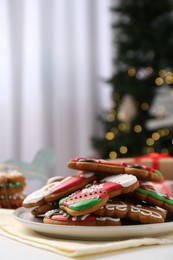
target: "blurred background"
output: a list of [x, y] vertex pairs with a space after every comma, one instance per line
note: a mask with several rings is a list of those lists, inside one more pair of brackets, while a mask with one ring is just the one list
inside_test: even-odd
[[54, 149], [57, 157], [56, 164], [56, 174], [65, 175], [69, 172], [66, 168], [66, 162], [70, 159], [77, 156], [90, 156], [94, 154], [91, 139], [92, 135], [100, 131], [99, 122], [95, 119], [101, 110], [110, 107], [110, 89], [105, 81], [112, 74], [112, 63], [111, 58], [112, 54], [111, 15], [110, 11], [111, 1], [107, 0], [100, 1], [84, 0], [9, 0], [0, 0], [0, 87], [1, 91], [0, 98], [0, 158], [1, 162], [12, 159], [28, 162], [32, 161], [38, 150], [46, 147]]
[[156, 152], [173, 155], [173, 131], [173, 86], [173, 1], [127, 0], [82, 0], [0, 0], [0, 123], [0, 158], [1, 162], [12, 159], [31, 162], [38, 151], [43, 148], [49, 148], [54, 149], [56, 156], [55, 175], [66, 175], [70, 172], [66, 167], [67, 161], [75, 157], [97, 157], [111, 159], [122, 157], [129, 157]]

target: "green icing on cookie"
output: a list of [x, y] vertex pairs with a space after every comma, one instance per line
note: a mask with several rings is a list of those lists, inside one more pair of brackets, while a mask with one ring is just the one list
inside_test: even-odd
[[0, 184], [0, 188], [18, 188], [22, 187], [22, 183], [20, 182], [13, 183], [11, 182], [12, 183]]
[[155, 173], [160, 176], [162, 176], [162, 173], [158, 170], [156, 170]]
[[165, 197], [163, 196], [165, 195], [161, 195], [151, 190], [146, 190], [139, 188], [137, 188], [136, 191], [141, 193], [152, 197], [156, 199], [164, 202], [173, 206], [173, 199], [168, 199]]
[[78, 211], [88, 209], [98, 204], [102, 201], [100, 198], [96, 198], [92, 199], [88, 199], [77, 202], [69, 205], [68, 208], [72, 210], [76, 210]]
[[62, 198], [59, 202], [59, 206], [62, 206], [64, 202], [68, 197], [66, 197]]
[[22, 187], [22, 183], [21, 182], [18, 182], [14, 183], [9, 183], [8, 186], [10, 188], [18, 188]]

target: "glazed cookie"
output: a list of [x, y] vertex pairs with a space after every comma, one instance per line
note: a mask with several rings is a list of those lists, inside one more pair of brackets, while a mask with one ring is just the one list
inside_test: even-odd
[[135, 191], [134, 193], [134, 197], [142, 201], [145, 201], [150, 204], [156, 206], [163, 208], [169, 212], [173, 213], [173, 198], [165, 194], [161, 194], [156, 192], [151, 186], [141, 184]]
[[111, 200], [113, 201], [108, 201], [108, 203], [104, 206], [95, 212], [93, 213], [100, 216], [118, 217], [122, 219], [127, 218], [131, 220], [139, 222], [144, 224], [161, 223], [165, 222], [166, 216], [166, 211], [160, 208], [153, 207], [140, 204], [133, 204], [125, 202], [121, 200], [115, 199]]
[[27, 208], [29, 208], [37, 206], [41, 206], [45, 204], [45, 202], [48, 202], [57, 200], [83, 187], [87, 184], [91, 182], [96, 179], [96, 174], [92, 172], [90, 172], [83, 174], [83, 172], [79, 172], [73, 176], [69, 176], [60, 181], [56, 182], [52, 182], [48, 184], [47, 184], [42, 188], [41, 189], [34, 192], [27, 196], [23, 202], [23, 206]]
[[60, 208], [61, 208], [66, 211], [71, 215], [74, 216], [78, 216], [88, 214], [94, 211], [95, 211], [104, 205], [105, 205], [108, 200], [109, 199], [118, 195], [131, 192], [135, 190], [139, 185], [137, 178], [135, 176], [126, 174], [121, 174], [117, 175], [113, 175], [103, 179], [100, 183], [89, 185], [83, 189], [76, 192], [67, 197], [60, 200], [59, 203]]
[[156, 170], [150, 167], [136, 164], [131, 164], [124, 162], [120, 164], [116, 163], [116, 161], [106, 160], [101, 159], [83, 158], [78, 157], [69, 161], [67, 164], [68, 167], [72, 169], [82, 170], [86, 171], [91, 170], [95, 172], [105, 172], [111, 174], [118, 174], [123, 173], [132, 174], [134, 175], [140, 180], [155, 181], [160, 182], [164, 180], [162, 173], [158, 170]]
[[121, 222], [119, 218], [101, 217], [96, 216], [92, 214], [87, 214], [82, 216], [74, 217], [71, 216], [64, 211], [62, 210], [57, 209], [49, 211], [45, 214], [43, 221], [43, 222], [47, 224], [67, 225], [86, 226], [117, 226], [121, 225]]

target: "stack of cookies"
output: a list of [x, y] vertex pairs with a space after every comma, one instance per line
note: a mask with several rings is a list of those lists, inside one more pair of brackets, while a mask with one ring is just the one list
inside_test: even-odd
[[10, 165], [9, 165], [4, 164], [0, 165], [0, 208], [4, 208], [15, 209], [21, 206], [23, 201], [26, 196], [24, 193], [25, 183], [25, 178], [20, 170], [14, 166]]
[[31, 213], [35, 216], [43, 216], [43, 223], [63, 225], [74, 225], [93, 226], [97, 225], [101, 226], [106, 225], [113, 226], [131, 224], [138, 224], [161, 223], [165, 222], [168, 213], [173, 213], [173, 199], [165, 194], [161, 194], [157, 193], [151, 184], [154, 182], [162, 182], [164, 179], [160, 171], [151, 168], [147, 166], [143, 166], [135, 164], [129, 164], [125, 163], [117, 164], [113, 162], [100, 159], [84, 158], [76, 158], [67, 162], [67, 166], [71, 169], [78, 171], [74, 174], [64, 178], [58, 176], [53, 178], [41, 189], [34, 192], [26, 197], [23, 202], [23, 207], [31, 209]]

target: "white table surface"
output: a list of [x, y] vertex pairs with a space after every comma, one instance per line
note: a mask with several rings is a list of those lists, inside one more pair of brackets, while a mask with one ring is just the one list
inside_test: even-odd
[[[15, 241], [10, 239], [5, 238], [1, 236], [0, 237], [0, 259], [5, 260], [17, 259], [20, 260], [20, 259], [25, 260], [33, 260], [37, 259], [46, 260], [65, 260], [74, 259], [74, 258], [67, 257], [57, 254], [44, 250], [32, 247]], [[100, 256], [83, 257], [83, 258], [79, 257], [75, 259], [92, 259], [92, 260], [97, 259], [115, 260], [115, 258], [118, 260], [152, 260], [172, 260], [173, 258], [173, 245], [166, 245], [162, 246], [158, 245], [159, 246], [148, 246], [142, 247], [123, 250], [113, 253], [103, 254]]]

